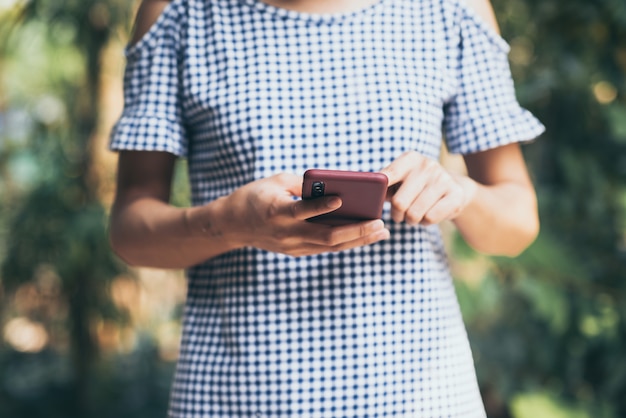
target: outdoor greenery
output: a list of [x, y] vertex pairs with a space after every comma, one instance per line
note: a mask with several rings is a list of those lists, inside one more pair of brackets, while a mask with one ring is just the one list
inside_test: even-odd
[[[184, 281], [178, 273], [130, 271], [110, 253], [106, 237], [106, 222], [114, 179], [114, 165], [105, 147], [109, 126], [120, 110], [119, 92], [123, 63], [122, 47], [126, 41], [136, 4], [122, 0], [0, 0], [0, 417], [164, 417], [175, 356]], [[474, 253], [457, 237], [452, 244], [457, 290], [473, 347], [483, 397], [491, 418], [562, 417], [613, 418], [626, 417], [626, 198], [626, 2], [622, 0], [493, 0], [504, 38], [511, 44], [510, 58], [520, 101], [544, 122], [548, 132], [524, 149], [538, 192], [543, 231], [535, 244], [518, 259], [490, 258]], [[176, 205], [188, 200], [182, 165], [175, 193]]]
[[511, 58], [520, 100], [544, 122], [548, 131], [537, 143], [525, 148], [539, 195], [542, 232], [534, 246], [520, 258], [496, 260], [480, 285], [464, 297], [470, 336], [477, 356], [477, 367], [484, 391], [496, 406], [492, 416], [507, 416], [507, 410], [521, 394], [544, 394], [556, 403], [579, 411], [589, 417], [626, 417], [626, 365], [623, 360], [626, 338], [626, 115], [626, 4], [623, 0], [580, 1], [493, 1], [505, 37], [512, 45]]

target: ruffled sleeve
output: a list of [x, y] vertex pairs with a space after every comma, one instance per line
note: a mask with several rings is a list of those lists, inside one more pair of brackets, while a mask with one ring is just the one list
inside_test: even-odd
[[482, 151], [511, 143], [529, 141], [534, 139], [544, 131], [543, 125], [529, 112], [521, 107], [516, 98], [508, 59], [509, 45], [471, 10], [459, 4], [455, 41], [455, 57], [453, 63], [457, 86], [455, 93], [445, 105], [443, 129], [448, 149], [451, 153], [466, 154]]
[[157, 21], [140, 41], [126, 50], [127, 64], [124, 79], [124, 109], [111, 134], [110, 149], [117, 151], [123, 150], [146, 151], [162, 151], [171, 153], [181, 157], [187, 155], [187, 142], [179, 96], [179, 67], [180, 31], [182, 15], [178, 6], [178, 2], [174, 1], [167, 6]]

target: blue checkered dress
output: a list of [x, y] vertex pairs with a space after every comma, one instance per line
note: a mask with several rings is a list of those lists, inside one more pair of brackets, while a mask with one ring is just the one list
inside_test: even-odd
[[[517, 104], [507, 59], [508, 45], [458, 0], [384, 0], [356, 12], [327, 15], [304, 14], [274, 7], [255, 0], [173, 0], [147, 35], [127, 51], [128, 64], [125, 80], [125, 109], [113, 133], [111, 149], [165, 151], [187, 158], [194, 205], [203, 205], [247, 183], [282, 171], [300, 173], [311, 167], [377, 172], [406, 150], [415, 150], [437, 160], [443, 138], [452, 153], [471, 153], [515, 142], [531, 140], [541, 133], [543, 126]], [[439, 228], [393, 223], [387, 206], [383, 214], [392, 236], [388, 241], [344, 252], [297, 258], [250, 248], [229, 252], [188, 270], [188, 292], [181, 352], [171, 394], [170, 417], [294, 417], [303, 418], [412, 417], [484, 417], [471, 354], [448, 267]]]

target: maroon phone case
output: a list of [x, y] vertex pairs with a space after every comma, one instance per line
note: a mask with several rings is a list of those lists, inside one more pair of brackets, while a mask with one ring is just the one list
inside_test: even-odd
[[302, 196], [305, 200], [312, 198], [312, 188], [314, 182], [324, 182], [324, 196], [339, 196], [342, 200], [342, 206], [335, 211], [308, 219], [309, 221], [331, 225], [340, 225], [367, 220], [377, 219], [381, 217], [386, 194], [388, 181], [387, 176], [381, 173], [314, 169], [310, 169], [305, 172], [303, 181]]

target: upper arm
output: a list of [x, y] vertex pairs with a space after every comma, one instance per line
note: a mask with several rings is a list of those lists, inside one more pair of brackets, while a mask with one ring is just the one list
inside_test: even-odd
[[119, 153], [117, 183], [117, 188], [115, 202], [116, 206], [123, 206], [139, 198], [146, 197], [153, 198], [165, 202], [169, 201], [172, 180], [176, 156], [170, 153], [164, 152], [136, 151], [123, 151]]
[[499, 26], [496, 19], [490, 0], [464, 0], [468, 7], [474, 10], [475, 13], [482, 17], [485, 22], [497, 32], [499, 33]]
[[138, 10], [134, 26], [131, 44], [137, 43], [150, 29], [170, 2], [170, 0], [143, 0]]
[[493, 185], [507, 182], [516, 184], [532, 190], [533, 188], [519, 144], [513, 143], [484, 151], [470, 154], [464, 155], [464, 159], [466, 164], [469, 177], [484, 185]]

